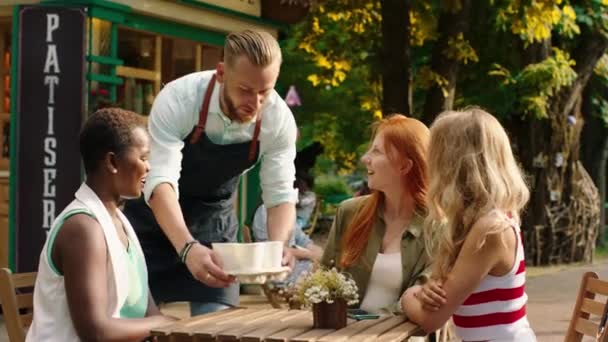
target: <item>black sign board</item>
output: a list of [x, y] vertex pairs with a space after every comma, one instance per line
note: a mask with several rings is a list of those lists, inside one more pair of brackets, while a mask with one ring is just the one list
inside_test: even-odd
[[83, 9], [70, 7], [31, 6], [20, 10], [20, 20], [18, 67], [18, 99], [17, 156], [17, 188], [15, 200], [16, 208], [15, 237], [15, 264], [17, 272], [37, 271], [40, 251], [55, 218], [72, 200], [81, 180], [80, 160], [78, 139], [83, 117], [84, 103], [85, 31], [86, 15]]

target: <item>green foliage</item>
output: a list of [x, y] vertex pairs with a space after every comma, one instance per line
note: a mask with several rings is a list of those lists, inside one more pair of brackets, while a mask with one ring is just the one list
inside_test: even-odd
[[570, 38], [580, 33], [580, 29], [575, 21], [576, 17], [575, 9], [569, 3], [569, 1], [553, 0], [535, 0], [527, 1], [513, 0], [511, 1], [496, 1], [500, 3], [496, 15], [497, 25], [503, 30], [510, 30], [513, 34], [517, 35], [527, 44], [539, 42], [549, 39], [552, 35], [552, 31], [556, 30], [564, 36]]
[[592, 109], [592, 115], [595, 115], [602, 119], [605, 125], [608, 126], [608, 101], [606, 98], [606, 94], [608, 94], [608, 55], [605, 54], [596, 66], [594, 70], [594, 74], [588, 86], [591, 100]]
[[348, 185], [343, 177], [326, 175], [322, 175], [317, 177], [315, 181], [314, 192], [319, 196], [323, 198], [339, 197], [350, 196], [352, 195], [352, 189]]
[[[313, 84], [308, 78], [313, 74], [319, 74], [317, 63], [309, 55], [299, 48], [299, 42], [295, 38], [288, 40], [284, 46], [284, 61], [279, 82], [284, 85], [295, 85], [303, 105], [293, 109], [296, 121], [300, 129], [301, 140], [306, 142], [317, 141], [324, 145], [324, 153], [320, 160], [325, 161], [323, 171], [337, 173], [348, 173], [356, 168], [359, 157], [357, 152], [364, 148], [369, 140], [370, 132], [369, 128], [375, 117], [381, 116], [379, 110], [379, 96], [375, 93], [381, 89], [374, 85], [373, 76], [369, 67], [364, 63], [353, 67], [350, 71], [347, 78], [342, 81], [338, 87], [327, 84], [321, 86]], [[297, 32], [306, 29], [306, 26], [296, 26], [293, 30]]]
[[527, 65], [521, 72], [514, 76], [509, 70], [497, 64], [488, 74], [502, 78], [502, 84], [509, 86], [510, 90], [521, 95], [519, 107], [524, 113], [533, 115], [537, 118], [547, 118], [547, 110], [550, 98], [558, 92], [562, 87], [570, 85], [576, 78], [576, 72], [571, 68], [575, 63], [570, 58], [568, 53], [554, 47], [552, 56], [539, 63], [531, 64]]
[[606, 126], [608, 126], [608, 101], [603, 98], [596, 93], [594, 95], [593, 93], [591, 100], [597, 114], [603, 121]]
[[[501, 118], [525, 114], [529, 120], [546, 118], [555, 95], [576, 79], [571, 56], [583, 31], [608, 32], [608, 0], [476, 0], [471, 8], [469, 30], [448, 39], [448, 46], [442, 53], [444, 57], [460, 62], [454, 104], [456, 108], [471, 105], [480, 105]], [[317, 171], [335, 174], [346, 174], [354, 171], [370, 137], [369, 125], [381, 116], [381, 83], [379, 77], [383, 61], [381, 51], [381, 14], [380, 2], [376, 0], [360, 1], [328, 0], [312, 10], [308, 20], [291, 28], [284, 55], [285, 61], [281, 77], [283, 84], [295, 84], [302, 98], [303, 106], [294, 110], [304, 141], [319, 140], [325, 147], [325, 153], [319, 160]], [[424, 105], [429, 87], [438, 86], [448, 95], [448, 80], [431, 66], [431, 56], [439, 35], [437, 22], [443, 11], [456, 12], [463, 8], [460, 0], [429, 0], [413, 2], [410, 14], [411, 52], [412, 59], [410, 67], [413, 75], [413, 116], [417, 116]], [[541, 42], [551, 44], [551, 54], [546, 59], [531, 63], [523, 59], [525, 49]], [[608, 80], [608, 63], [605, 59], [596, 69], [597, 76]], [[606, 101], [599, 96], [595, 103], [605, 113]]]
[[448, 41], [448, 49], [443, 52], [448, 58], [456, 60], [464, 64], [468, 64], [470, 62], [478, 62], [479, 58], [476, 52], [472, 47], [469, 42], [464, 37], [462, 33], [459, 33], [456, 38], [450, 37]]
[[[380, 37], [380, 1], [355, 1], [347, 5], [347, 1], [329, 1], [315, 8], [310, 20], [300, 25], [300, 29], [294, 31], [294, 40], [298, 42], [297, 47], [316, 67], [315, 72], [308, 75], [307, 79], [315, 86], [327, 86], [336, 87], [342, 84], [354, 66], [365, 65], [369, 64], [368, 59], [374, 58], [374, 52], [378, 50], [379, 39], [369, 39]], [[353, 44], [358, 49], [352, 49]]]
[[577, 2], [578, 4], [574, 6], [576, 17], [576, 21], [578, 24], [586, 26], [588, 29], [597, 31], [605, 35], [608, 34], [608, 16], [605, 9], [608, 7], [608, 0], [587, 0], [585, 1]]
[[594, 73], [598, 78], [600, 80], [606, 84], [607, 86], [608, 84], [608, 55], [606, 54], [605, 53], [597, 64], [594, 69]]

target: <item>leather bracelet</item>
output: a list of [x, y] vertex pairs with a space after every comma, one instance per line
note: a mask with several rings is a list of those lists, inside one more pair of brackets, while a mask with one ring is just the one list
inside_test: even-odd
[[185, 264], [188, 253], [194, 244], [200, 243], [196, 240], [191, 240], [186, 243], [179, 253], [179, 258], [181, 262]]

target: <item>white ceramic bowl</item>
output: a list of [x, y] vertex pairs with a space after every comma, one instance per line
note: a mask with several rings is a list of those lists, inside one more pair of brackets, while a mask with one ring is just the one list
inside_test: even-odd
[[264, 258], [263, 265], [264, 269], [273, 269], [282, 267], [283, 247], [283, 242], [279, 241], [268, 241], [266, 242], [260, 242], [264, 247]]
[[223, 268], [226, 273], [233, 274], [251, 274], [280, 269], [282, 266], [283, 246], [283, 242], [277, 241], [266, 241], [268, 242], [244, 243], [212, 243], [212, 248], [221, 257], [223, 264]]
[[253, 272], [257, 272], [263, 268], [265, 256], [264, 245], [257, 243], [212, 243], [212, 249], [221, 257], [223, 264], [223, 268], [226, 273], [237, 272], [245, 272], [249, 271]]

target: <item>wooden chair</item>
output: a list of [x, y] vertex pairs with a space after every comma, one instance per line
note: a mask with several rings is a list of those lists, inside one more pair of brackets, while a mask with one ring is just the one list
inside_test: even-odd
[[565, 342], [581, 342], [584, 335], [596, 338], [596, 341], [608, 342], [608, 334], [606, 329], [601, 329], [599, 322], [605, 322], [607, 311], [606, 303], [595, 300], [596, 295], [608, 296], [608, 281], [600, 280], [597, 273], [593, 272], [588, 272], [583, 275], [576, 302], [567, 332], [565, 336]]
[[33, 289], [37, 272], [12, 274], [9, 269], [3, 268], [0, 271], [0, 301], [10, 342], [22, 342], [25, 340], [26, 332], [32, 321], [33, 315]]
[[319, 196], [316, 200], [315, 206], [313, 210], [313, 214], [311, 216], [308, 227], [304, 228], [303, 231], [305, 233], [309, 236], [314, 232], [317, 227], [317, 222], [320, 215], [323, 204], [323, 199]]

